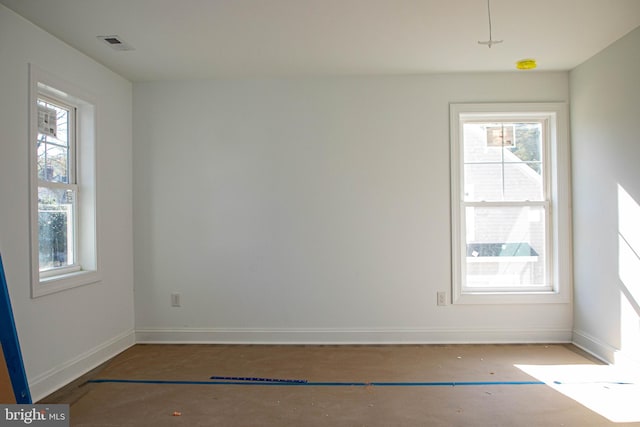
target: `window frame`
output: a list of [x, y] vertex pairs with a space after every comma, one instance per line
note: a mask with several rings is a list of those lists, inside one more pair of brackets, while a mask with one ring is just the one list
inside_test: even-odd
[[[98, 250], [97, 185], [96, 103], [90, 94], [32, 64], [29, 64], [29, 159], [30, 191], [29, 201], [30, 221], [30, 233], [31, 297], [35, 298], [100, 281]], [[38, 189], [43, 184], [38, 175], [37, 153], [38, 125], [38, 98], [44, 98], [74, 109], [74, 145], [68, 167], [73, 169], [70, 185], [75, 189], [74, 236], [74, 264], [69, 266], [40, 271], [39, 252]], [[66, 188], [68, 184], [60, 184], [53, 182], [45, 182], [44, 187]]]
[[[539, 303], [569, 303], [571, 294], [571, 233], [570, 210], [570, 168], [567, 107], [565, 103], [481, 103], [465, 104], [454, 103], [450, 105], [451, 191], [452, 303], [458, 304]], [[547, 274], [548, 287], [544, 290], [529, 288], [501, 290], [496, 287], [472, 290], [464, 286], [466, 245], [464, 209], [468, 206], [512, 206], [537, 204], [544, 206], [548, 231], [546, 238]], [[543, 172], [546, 176], [543, 200], [529, 202], [503, 201], [464, 201], [464, 171], [463, 128], [465, 121], [486, 121], [493, 120], [497, 122], [522, 121], [527, 122], [546, 121], [546, 148], [542, 151]]]

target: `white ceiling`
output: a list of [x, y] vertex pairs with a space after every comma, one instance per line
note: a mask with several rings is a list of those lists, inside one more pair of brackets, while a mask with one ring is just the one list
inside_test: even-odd
[[[132, 81], [211, 78], [225, 76], [275, 76], [288, 75], [418, 73], [514, 70], [515, 60], [531, 57], [538, 61], [538, 70], [570, 70], [627, 33], [640, 25], [640, 0], [491, 0], [493, 39], [504, 39], [504, 43], [489, 48], [476, 42], [488, 39], [487, 0], [0, 0], [5, 5], [52, 34]], [[97, 39], [98, 35], [117, 35], [136, 49], [132, 51], [116, 51]]]

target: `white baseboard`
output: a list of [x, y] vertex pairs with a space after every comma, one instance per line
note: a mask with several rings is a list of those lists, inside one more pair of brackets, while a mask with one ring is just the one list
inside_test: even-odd
[[53, 368], [48, 371], [28, 380], [32, 399], [32, 401], [36, 402], [64, 386], [135, 344], [135, 332], [132, 330], [124, 333], [60, 365]]
[[616, 348], [598, 339], [583, 331], [578, 330], [574, 330], [573, 335], [573, 344], [596, 357], [609, 364], [627, 367], [636, 371], [640, 371], [640, 355], [636, 354], [631, 354]]
[[606, 363], [613, 364], [615, 360], [615, 356], [617, 349], [580, 330], [573, 330], [573, 344], [590, 354]]
[[201, 343], [234, 344], [450, 344], [491, 343], [570, 343], [573, 331], [566, 329], [531, 329], [527, 330], [491, 329], [367, 329], [282, 329], [226, 328], [174, 328], [170, 329], [154, 328], [136, 330], [136, 343], [197, 344]]

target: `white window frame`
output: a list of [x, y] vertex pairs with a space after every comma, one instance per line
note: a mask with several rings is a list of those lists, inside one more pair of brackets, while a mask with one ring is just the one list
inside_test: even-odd
[[[571, 296], [572, 278], [571, 269], [570, 162], [567, 107], [565, 103], [488, 103], [484, 104], [450, 104], [451, 169], [452, 299], [453, 304], [548, 303], [569, 303]], [[547, 142], [543, 157], [547, 196], [545, 201], [537, 202], [544, 207], [547, 214], [548, 232], [546, 238], [548, 287], [543, 290], [536, 290], [524, 287], [519, 290], [502, 290], [494, 288], [478, 289], [471, 289], [464, 286], [466, 247], [464, 209], [466, 205], [491, 206], [514, 206], [518, 203], [484, 202], [464, 202], [463, 133], [464, 120], [470, 120], [476, 117], [480, 120], [489, 120], [493, 118], [497, 121], [541, 120], [545, 123]]]
[[[29, 135], [30, 199], [31, 295], [34, 298], [100, 281], [99, 262], [97, 247], [97, 221], [96, 148], [96, 103], [90, 94], [30, 63], [29, 68]], [[41, 272], [39, 264], [38, 207], [38, 188], [39, 184], [37, 162], [38, 115], [37, 98], [46, 98], [70, 107], [75, 110], [74, 139], [73, 155], [69, 167], [73, 169], [74, 178], [72, 183], [76, 196], [74, 225], [74, 265]], [[49, 183], [45, 186], [57, 187], [57, 183]]]

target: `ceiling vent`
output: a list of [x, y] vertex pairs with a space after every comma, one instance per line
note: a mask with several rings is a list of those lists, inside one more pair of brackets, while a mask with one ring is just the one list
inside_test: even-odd
[[132, 46], [122, 40], [119, 36], [115, 35], [109, 35], [105, 36], [97, 36], [98, 39], [101, 40], [115, 50], [122, 51], [126, 51], [135, 50]]

